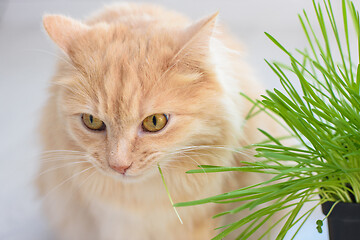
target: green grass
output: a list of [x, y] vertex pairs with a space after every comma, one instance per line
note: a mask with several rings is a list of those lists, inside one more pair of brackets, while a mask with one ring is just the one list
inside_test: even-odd
[[173, 207], [175, 213], [179, 220], [182, 225], [183, 223], [183, 222], [178, 212], [175, 207], [171, 196], [166, 183], [165, 180], [164, 176], [159, 163], [157, 163], [159, 173], [162, 179], [162, 181], [168, 196], [170, 202]]
[[[317, 206], [326, 201], [360, 203], [360, 67], [359, 63], [360, 27], [359, 14], [351, 1], [342, 0], [342, 19], [335, 19], [330, 0], [319, 3], [313, 1], [314, 12], [317, 20], [314, 24], [310, 21], [306, 11], [298, 16], [308, 42], [308, 48], [291, 53], [273, 37], [266, 32], [267, 37], [289, 57], [289, 65], [266, 62], [279, 79], [284, 90], [267, 91], [261, 100], [254, 100], [241, 94], [255, 105], [248, 115], [249, 119], [261, 111], [282, 120], [278, 123], [287, 130], [290, 136], [298, 140], [300, 146], [283, 145], [281, 140], [262, 130], [268, 141], [254, 145], [259, 159], [254, 162], [243, 162], [244, 166], [238, 167], [225, 167], [203, 166], [199, 169], [188, 171], [189, 174], [209, 172], [240, 171], [272, 174], [272, 178], [265, 182], [207, 198], [173, 205], [177, 207], [211, 203], [223, 204], [233, 202], [239, 202], [238, 207], [215, 216], [220, 217], [247, 209], [252, 209], [261, 205], [260, 209], [252, 211], [248, 216], [224, 227], [214, 239], [221, 239], [236, 229], [247, 224], [245, 230], [237, 239], [246, 239], [261, 227], [275, 214], [284, 209], [285, 215], [280, 226], [281, 230], [276, 239], [283, 239], [287, 232], [297, 223], [300, 228]], [[315, 206], [305, 212], [299, 213], [308, 202], [315, 202]], [[321, 232], [322, 220], [313, 225]], [[351, 32], [355, 34], [356, 39], [351, 39]], [[300, 90], [294, 87], [295, 83], [300, 85]], [[355, 46], [359, 51], [353, 51]]]

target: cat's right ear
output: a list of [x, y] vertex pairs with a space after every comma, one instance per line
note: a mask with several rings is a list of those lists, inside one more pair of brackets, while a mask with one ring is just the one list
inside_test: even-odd
[[69, 54], [69, 49], [73, 40], [80, 35], [84, 34], [89, 28], [88, 26], [78, 21], [71, 18], [60, 15], [44, 15], [43, 20], [43, 24], [45, 29], [50, 37], [59, 47], [65, 51], [65, 53]]

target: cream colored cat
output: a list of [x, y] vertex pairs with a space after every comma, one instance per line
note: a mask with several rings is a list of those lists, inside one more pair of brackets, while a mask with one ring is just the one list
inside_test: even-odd
[[73, 240], [152, 239], [209, 239], [217, 234], [213, 229], [225, 223], [212, 220], [212, 216], [222, 210], [218, 205], [212, 204], [178, 209], [184, 224], [180, 223], [170, 203], [157, 168], [158, 163], [163, 170], [172, 198], [177, 202], [193, 200], [221, 193], [257, 182], [260, 176], [243, 173], [237, 176], [229, 174], [185, 174], [186, 170], [197, 168], [198, 164], [235, 165], [242, 158], [248, 160], [250, 155], [239, 154], [232, 150], [259, 139], [256, 127], [266, 128], [270, 121], [262, 116], [245, 123], [244, 118], [251, 105], [238, 94], [244, 92], [253, 97], [257, 97], [261, 88], [254, 80], [247, 65], [241, 59], [238, 47], [230, 37], [224, 35], [216, 23], [217, 13], [193, 23], [182, 15], [152, 5], [118, 4], [106, 8], [84, 23], [61, 15], [45, 15], [43, 22], [46, 30], [52, 40], [61, 48], [64, 53], [52, 82], [49, 99], [42, 116], [41, 130], [44, 153], [38, 181], [38, 185], [50, 223], [59, 239]]

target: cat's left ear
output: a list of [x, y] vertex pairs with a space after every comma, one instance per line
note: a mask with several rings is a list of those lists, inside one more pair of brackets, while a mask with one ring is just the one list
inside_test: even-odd
[[218, 12], [199, 20], [191, 25], [185, 29], [182, 35], [181, 40], [181, 47], [176, 55], [177, 58], [181, 58], [185, 57], [186, 59], [191, 60], [191, 58], [197, 59], [202, 56], [208, 55], [210, 45], [210, 41], [215, 29]]
[[50, 37], [59, 47], [65, 51], [65, 53], [69, 54], [69, 49], [73, 40], [79, 36], [83, 34], [88, 31], [89, 27], [86, 25], [78, 21], [71, 18], [60, 15], [45, 15], [43, 18], [43, 24], [45, 29]]

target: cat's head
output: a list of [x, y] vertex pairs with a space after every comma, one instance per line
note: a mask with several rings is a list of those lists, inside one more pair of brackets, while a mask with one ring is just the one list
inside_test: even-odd
[[57, 93], [58, 114], [61, 119], [63, 131], [84, 151], [90, 156], [90, 161], [106, 174], [126, 179], [137, 179], [141, 176], [149, 175], [157, 170], [157, 163], [164, 165], [182, 165], [190, 164], [192, 169], [198, 164], [214, 164], [214, 159], [220, 160], [215, 146], [228, 144], [228, 140], [233, 130], [229, 124], [232, 120], [225, 106], [224, 90], [219, 82], [211, 56], [210, 44], [216, 21], [216, 14], [183, 28], [174, 28], [149, 24], [135, 27], [120, 23], [109, 24], [104, 22], [90, 25], [59, 15], [46, 15], [44, 19], [44, 26], [51, 38], [64, 52], [68, 61], [63, 62], [54, 83], [59, 86]]

